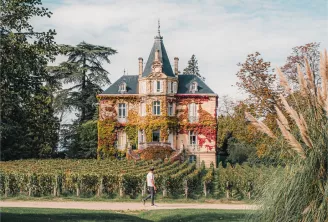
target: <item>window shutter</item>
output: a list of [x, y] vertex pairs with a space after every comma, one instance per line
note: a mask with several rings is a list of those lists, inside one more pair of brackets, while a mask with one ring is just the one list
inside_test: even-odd
[[168, 93], [171, 93], [172, 89], [171, 91], [171, 82], [168, 82]]
[[174, 90], [173, 88], [174, 93], [177, 93], [177, 84], [178, 83], [174, 82], [173, 86]]
[[174, 102], [173, 104], [173, 109], [172, 107], [173, 112], [172, 110], [172, 115], [175, 116], [175, 106], [176, 106]]
[[142, 142], [141, 139], [141, 132], [142, 131], [138, 130], [138, 144]]
[[153, 81], [153, 92], [156, 93], [157, 87], [157, 82], [155, 81]]
[[146, 104], [144, 103], [142, 103], [142, 116], [146, 116]]
[[163, 85], [164, 81], [160, 81], [160, 92], [161, 92], [165, 91], [163, 89], [163, 87], [164, 83]]
[[122, 144], [124, 149], [126, 146], [127, 136], [125, 132], [123, 132], [123, 143]]

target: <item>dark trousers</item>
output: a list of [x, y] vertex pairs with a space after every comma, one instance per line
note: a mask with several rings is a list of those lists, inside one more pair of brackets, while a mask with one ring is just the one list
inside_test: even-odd
[[147, 200], [151, 198], [151, 204], [154, 205], [154, 196], [155, 194], [154, 187], [152, 187], [148, 186], [149, 195], [143, 200]]

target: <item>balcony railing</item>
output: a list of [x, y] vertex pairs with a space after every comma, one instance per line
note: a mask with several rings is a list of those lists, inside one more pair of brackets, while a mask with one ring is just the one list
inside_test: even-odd
[[126, 117], [122, 118], [123, 117], [118, 117], [118, 122], [121, 123], [126, 123], [127, 122], [127, 118]]
[[[196, 144], [191, 144], [187, 146], [187, 148], [191, 153], [198, 152], [207, 152], [212, 151], [210, 150], [205, 146], [201, 146]], [[211, 150], [213, 151], [215, 151], [215, 150]]]
[[198, 116], [189, 116], [189, 121], [190, 123], [194, 123], [198, 122]]
[[142, 142], [144, 143], [139, 143], [139, 145], [138, 149], [145, 149], [149, 147], [156, 146], [166, 147], [167, 146], [171, 146], [171, 143], [169, 142]]

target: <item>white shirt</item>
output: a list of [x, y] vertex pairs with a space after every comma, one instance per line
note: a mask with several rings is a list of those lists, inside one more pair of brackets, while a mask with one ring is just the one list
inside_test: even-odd
[[151, 172], [150, 171], [147, 175], [147, 186], [152, 187], [153, 187], [152, 179], [153, 181], [154, 179], [154, 174]]

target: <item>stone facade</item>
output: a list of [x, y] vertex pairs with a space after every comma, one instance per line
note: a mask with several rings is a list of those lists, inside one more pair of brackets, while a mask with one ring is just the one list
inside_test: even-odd
[[[178, 58], [175, 58], [175, 67], [173, 71], [168, 59], [161, 35], [157, 36], [153, 47], [145, 68], [143, 68], [143, 59], [139, 57], [139, 73], [135, 76], [123, 76], [105, 91], [98, 96], [100, 102], [99, 113], [99, 122], [107, 120], [117, 121], [114, 131], [110, 131], [116, 134], [114, 138], [118, 139], [114, 146], [119, 150], [123, 150], [132, 147], [139, 149], [146, 149], [152, 146], [169, 146], [175, 151], [179, 152], [185, 149], [189, 155], [193, 155], [199, 161], [204, 160], [208, 167], [212, 161], [216, 165], [216, 140], [217, 130], [216, 125], [217, 96], [199, 77], [190, 75], [178, 75]], [[131, 128], [136, 130], [131, 134]], [[126, 133], [128, 126], [130, 131]]]

